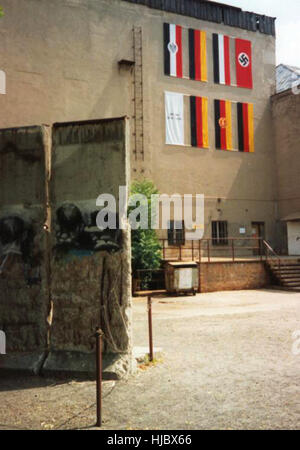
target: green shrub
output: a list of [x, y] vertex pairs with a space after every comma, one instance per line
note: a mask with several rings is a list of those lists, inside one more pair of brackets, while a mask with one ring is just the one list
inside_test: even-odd
[[[131, 195], [136, 194], [143, 194], [147, 199], [147, 204], [143, 206], [148, 209], [148, 229], [143, 229], [139, 228], [135, 230], [132, 230], [132, 268], [134, 275], [137, 269], [156, 269], [160, 268], [162, 256], [161, 248], [158, 237], [155, 230], [152, 230], [150, 226], [151, 222], [151, 195], [158, 194], [158, 191], [152, 181], [144, 179], [146, 180], [133, 182], [131, 189]], [[133, 208], [129, 208], [129, 210]]]

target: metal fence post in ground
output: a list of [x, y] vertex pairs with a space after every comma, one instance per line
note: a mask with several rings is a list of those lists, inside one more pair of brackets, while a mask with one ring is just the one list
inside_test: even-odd
[[153, 343], [152, 324], [152, 301], [151, 296], [148, 296], [148, 302], [147, 300], [148, 306], [148, 318], [149, 336], [149, 357], [150, 361], [153, 361]]
[[101, 329], [97, 328], [95, 335], [96, 339], [96, 392], [97, 414], [97, 419], [96, 426], [101, 428], [102, 424], [102, 341], [103, 333]]

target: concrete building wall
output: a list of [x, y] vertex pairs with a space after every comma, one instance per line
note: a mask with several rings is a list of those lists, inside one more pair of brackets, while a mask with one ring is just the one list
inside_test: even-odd
[[[266, 237], [274, 246], [277, 214], [274, 147], [269, 96], [275, 91], [275, 40], [273, 36], [200, 20], [118, 0], [81, 0], [76, 2], [65, 0], [28, 0], [21, 3], [15, 0], [4, 0], [2, 5], [7, 14], [1, 21], [0, 33], [3, 51], [6, 57], [3, 67], [7, 74], [7, 95], [0, 98], [2, 109], [6, 113], [1, 117], [0, 126], [80, 120], [123, 115], [134, 116], [133, 103], [133, 71], [129, 68], [120, 68], [117, 62], [123, 59], [133, 60], [133, 43], [132, 28], [139, 25], [142, 29], [144, 145], [144, 159], [138, 154], [131, 154], [132, 178], [146, 177], [152, 179], [162, 193], [204, 193], [206, 197], [205, 211], [206, 237], [211, 235], [211, 220], [229, 220], [229, 234], [237, 235], [237, 229], [246, 227], [246, 236], [252, 236], [251, 221], [260, 221], [266, 223]], [[201, 95], [209, 97], [209, 132], [210, 148], [206, 150], [189, 147], [166, 146], [165, 138], [164, 94], [166, 90], [191, 95]], [[208, 45], [208, 84], [186, 79], [179, 79], [165, 76], [163, 68], [163, 21], [207, 31]], [[214, 98], [254, 103], [255, 131], [255, 154], [221, 151], [215, 150], [213, 103]], [[234, 37], [250, 39], [253, 47], [253, 62], [254, 90], [213, 84], [212, 32], [224, 33]]]
[[[300, 179], [299, 175], [300, 171], [299, 144], [300, 124], [300, 95], [295, 95], [291, 89], [272, 96], [272, 111], [274, 135], [276, 144], [276, 168], [278, 191], [278, 211], [279, 219], [284, 219], [291, 215], [293, 219], [300, 219]], [[280, 221], [281, 249], [282, 253], [298, 254], [298, 245], [297, 236], [292, 232], [287, 232], [290, 224], [292, 229], [299, 229], [299, 222], [292, 222]]]

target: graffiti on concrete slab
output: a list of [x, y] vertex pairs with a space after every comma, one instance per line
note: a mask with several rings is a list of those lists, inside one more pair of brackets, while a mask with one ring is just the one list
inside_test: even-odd
[[28, 285], [39, 284], [41, 280], [40, 271], [40, 264], [34, 253], [34, 230], [33, 225], [29, 219], [26, 219], [17, 215], [9, 214], [0, 218], [0, 276], [11, 269], [16, 262], [21, 262], [24, 269], [24, 276]]
[[[104, 251], [111, 253], [118, 252], [121, 248], [122, 234], [117, 225], [116, 229], [109, 229], [101, 230], [97, 227], [96, 218], [99, 211], [95, 208], [94, 203], [88, 202], [80, 205], [74, 202], [65, 202], [56, 209], [55, 233], [56, 237], [56, 243], [55, 248], [59, 251], [64, 253], [81, 254], [91, 254], [95, 252]], [[116, 220], [118, 223], [118, 216]]]

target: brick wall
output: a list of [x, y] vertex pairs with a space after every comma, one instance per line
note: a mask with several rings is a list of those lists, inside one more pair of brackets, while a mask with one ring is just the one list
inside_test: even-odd
[[237, 262], [233, 263], [227, 262], [218, 262], [214, 263], [202, 263], [201, 265], [200, 280], [201, 292], [212, 292], [230, 290], [234, 290], [255, 289], [267, 287], [270, 283], [270, 279], [264, 262]]

